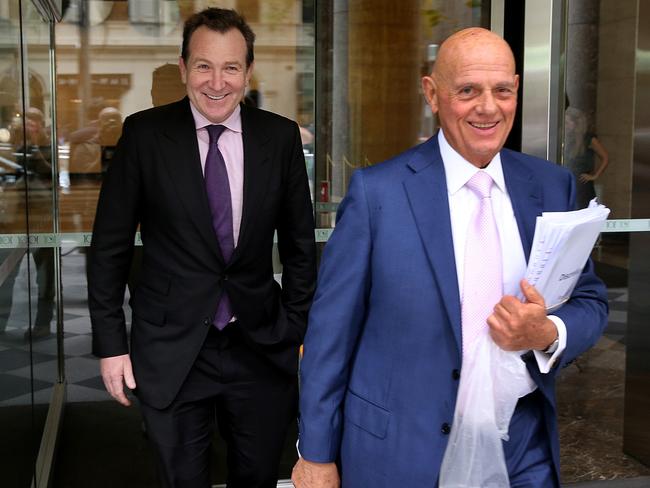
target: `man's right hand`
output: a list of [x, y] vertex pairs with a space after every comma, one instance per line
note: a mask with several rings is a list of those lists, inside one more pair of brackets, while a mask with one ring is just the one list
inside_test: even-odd
[[132, 391], [136, 386], [129, 354], [124, 355], [104, 358], [100, 358], [100, 369], [102, 378], [106, 389], [112, 397], [124, 406], [130, 406], [131, 402], [126, 395], [123, 388], [124, 382]]
[[340, 488], [340, 480], [337, 468], [335, 463], [316, 463], [300, 458], [293, 469], [291, 481], [293, 482], [295, 488]]

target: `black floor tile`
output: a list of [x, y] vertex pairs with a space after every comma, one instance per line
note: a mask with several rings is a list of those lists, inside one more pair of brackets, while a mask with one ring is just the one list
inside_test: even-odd
[[29, 378], [25, 378], [6, 374], [0, 374], [0, 401], [2, 401], [27, 394], [33, 389], [36, 391], [50, 387], [52, 383], [42, 381], [34, 379], [32, 383]]
[[56, 354], [46, 354], [34, 352], [30, 353], [28, 350], [16, 349], [9, 349], [4, 351], [0, 351], [0, 372], [4, 372], [28, 366], [30, 363], [35, 364], [56, 359]]

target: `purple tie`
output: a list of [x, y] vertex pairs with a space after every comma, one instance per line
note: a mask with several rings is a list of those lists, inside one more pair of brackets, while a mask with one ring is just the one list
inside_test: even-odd
[[[224, 159], [218, 147], [218, 139], [226, 128], [222, 125], [210, 125], [206, 127], [209, 134], [209, 148], [205, 164], [204, 177], [208, 199], [212, 216], [212, 224], [219, 243], [222, 255], [227, 265], [232, 255], [234, 248], [232, 205], [228, 175]], [[223, 329], [230, 321], [233, 315], [230, 301], [224, 289], [213, 322], [218, 329]]]
[[497, 227], [494, 217], [490, 193], [493, 182], [492, 178], [484, 171], [477, 171], [465, 185], [480, 198], [480, 203], [470, 222], [466, 238], [464, 260], [463, 294], [461, 312], [462, 321], [463, 363], [471, 363], [471, 358], [466, 355], [472, 343], [487, 326], [486, 320], [493, 312], [494, 307], [502, 297], [502, 259], [500, 242]]

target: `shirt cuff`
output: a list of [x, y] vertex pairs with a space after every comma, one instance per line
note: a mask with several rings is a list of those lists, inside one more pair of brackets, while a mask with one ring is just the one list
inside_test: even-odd
[[550, 355], [542, 351], [536, 350], [533, 351], [537, 362], [538, 367], [541, 373], [546, 374], [552, 369], [559, 358], [566, 348], [567, 334], [566, 326], [561, 318], [550, 314], [548, 317], [556, 326], [558, 334], [558, 347], [554, 353]]

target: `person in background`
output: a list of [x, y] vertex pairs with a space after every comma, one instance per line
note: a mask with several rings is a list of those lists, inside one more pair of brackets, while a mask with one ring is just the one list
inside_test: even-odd
[[116, 145], [122, 130], [122, 116], [119, 110], [114, 107], [106, 107], [99, 112], [98, 123], [99, 123], [97, 139], [100, 147], [101, 161], [101, 172], [106, 173], [114, 155]]
[[587, 207], [590, 201], [596, 197], [595, 182], [603, 174], [609, 163], [609, 156], [607, 150], [594, 134], [587, 131], [587, 119], [584, 112], [574, 107], [567, 107], [565, 114], [565, 130], [564, 159], [565, 164], [575, 176], [577, 181], [576, 189], [577, 193], [576, 200], [576, 208], [580, 209]]
[[[288, 427], [296, 419], [298, 350], [304, 335], [315, 282], [316, 267], [313, 214], [298, 125], [284, 117], [241, 104], [254, 67], [254, 34], [238, 12], [211, 7], [190, 17], [184, 25], [180, 72], [188, 95], [180, 101], [133, 114], [124, 121], [123, 132], [103, 182], [98, 204], [88, 267], [88, 286], [94, 353], [99, 356], [102, 377], [109, 393], [124, 406], [131, 403], [124, 390], [125, 385], [139, 397], [148, 436], [155, 451], [163, 487], [210, 487], [210, 445], [215, 422], [227, 445], [227, 483], [229, 487], [262, 488], [277, 486], [278, 466]], [[131, 301], [133, 319], [129, 338], [122, 306], [138, 224], [142, 240], [142, 265], [139, 279]], [[274, 280], [272, 257], [275, 234], [282, 267], [282, 287]]]

